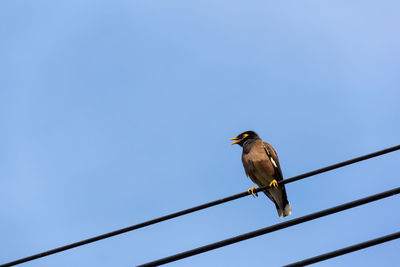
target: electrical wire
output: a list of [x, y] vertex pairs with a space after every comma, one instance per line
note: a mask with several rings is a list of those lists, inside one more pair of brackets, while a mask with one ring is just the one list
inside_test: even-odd
[[200, 247], [150, 262], [137, 266], [140, 267], [144, 267], [157, 266], [179, 260], [229, 245], [249, 239], [279, 230], [299, 224], [319, 218], [335, 213], [339, 212], [372, 202], [381, 199], [389, 197], [400, 193], [400, 187], [399, 187], [373, 195], [337, 206], [313, 213], [287, 221], [240, 235], [220, 241]]
[[[168, 220], [201, 210], [250, 195], [249, 191], [244, 192], [229, 196], [221, 199], [206, 203], [197, 206], [160, 217], [134, 225], [96, 236], [90, 238], [66, 245], [49, 250], [0, 265], [0, 267], [5, 267], [12, 266], [37, 259], [64, 251], [98, 241], [148, 226], [164, 221]], [[319, 174], [325, 172], [352, 164], [395, 151], [400, 149], [400, 145], [395, 146], [378, 151], [358, 157], [322, 168], [283, 180], [279, 181], [278, 184], [286, 184]], [[263, 186], [265, 187], [260, 187], [254, 190], [255, 193], [269, 188], [269, 186]]]
[[283, 266], [284, 267], [297, 267], [309, 265], [315, 263], [339, 256], [359, 250], [380, 244], [386, 242], [391, 241], [395, 239], [400, 238], [400, 231], [395, 233], [384, 236], [371, 240], [350, 246], [340, 249], [327, 253], [323, 254], [310, 258], [290, 264]]

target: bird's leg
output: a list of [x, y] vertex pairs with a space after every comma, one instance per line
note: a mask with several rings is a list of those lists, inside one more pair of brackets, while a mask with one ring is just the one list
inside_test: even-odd
[[273, 179], [269, 185], [270, 188], [278, 188], [278, 184], [276, 180], [274, 178], [274, 181]]
[[252, 187], [246, 191], [254, 197], [256, 197], [257, 196], [258, 198], [258, 193], [253, 191], [257, 189], [256, 187]]

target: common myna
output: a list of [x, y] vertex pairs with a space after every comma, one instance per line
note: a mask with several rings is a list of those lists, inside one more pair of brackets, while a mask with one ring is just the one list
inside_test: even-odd
[[[273, 147], [269, 143], [263, 142], [261, 138], [253, 131], [246, 131], [229, 140], [236, 140], [231, 145], [237, 144], [243, 147], [242, 156], [242, 162], [247, 176], [249, 176], [253, 182], [260, 187], [268, 185], [271, 187], [263, 192], [273, 201], [276, 207], [279, 217], [282, 218], [291, 214], [291, 208], [287, 198], [286, 190], [284, 185], [278, 185], [277, 181], [283, 180], [283, 177], [277, 154]], [[254, 197], [254, 192], [255, 186], [248, 190]]]

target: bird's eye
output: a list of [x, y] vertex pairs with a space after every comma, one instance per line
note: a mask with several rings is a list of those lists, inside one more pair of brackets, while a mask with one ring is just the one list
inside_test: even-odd
[[243, 139], [249, 136], [248, 134], [244, 134], [242, 138]]

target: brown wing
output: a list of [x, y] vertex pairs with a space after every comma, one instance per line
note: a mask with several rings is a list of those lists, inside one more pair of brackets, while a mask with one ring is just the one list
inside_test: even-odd
[[283, 176], [282, 171], [280, 165], [278, 156], [275, 150], [269, 143], [265, 142], [264, 141], [264, 145], [270, 150], [271, 154], [271, 155], [277, 166], [276, 165], [275, 179], [278, 181], [283, 180]]
[[[286, 192], [285, 185], [280, 185], [279, 188], [281, 189], [282, 197], [282, 203], [277, 203], [275, 200], [274, 202], [277, 207], [279, 213], [279, 209], [283, 212], [278, 215], [283, 217], [291, 214], [291, 208], [287, 198], [287, 194]], [[283, 180], [283, 176], [282, 171], [280, 165], [278, 156], [274, 148], [268, 143], [264, 142], [264, 145], [270, 150], [272, 158], [275, 162], [277, 166], [276, 165], [275, 172], [275, 179], [278, 181]], [[271, 198], [268, 194], [266, 195]], [[279, 205], [280, 208], [278, 208]]]

